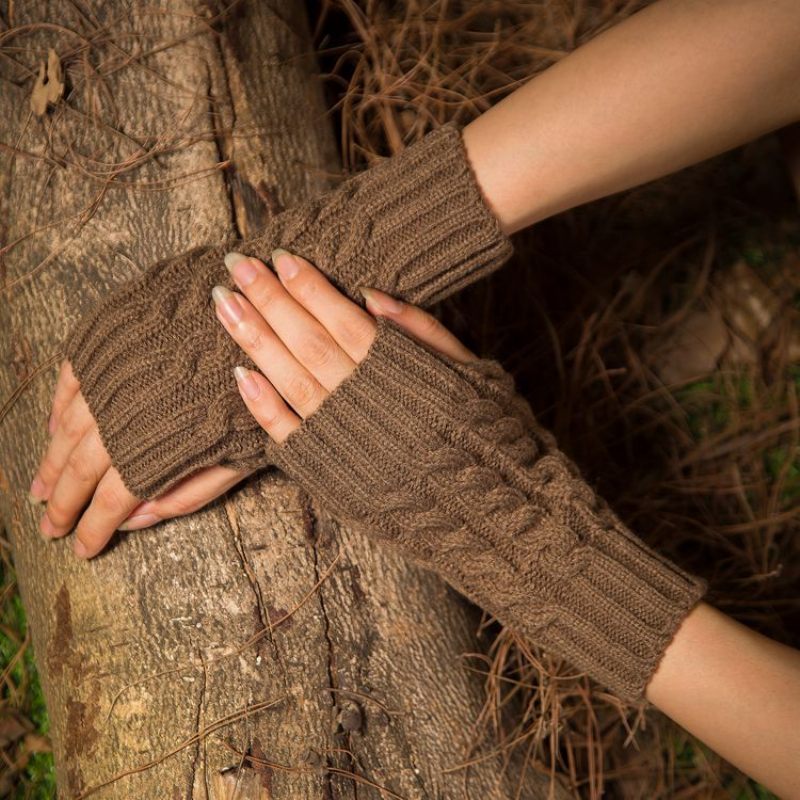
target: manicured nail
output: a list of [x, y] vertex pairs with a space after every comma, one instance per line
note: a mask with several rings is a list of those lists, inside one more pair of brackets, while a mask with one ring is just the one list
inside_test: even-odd
[[277, 248], [271, 252], [271, 259], [280, 277], [287, 280], [296, 276], [299, 271], [299, 265], [295, 257], [287, 251], [281, 248]]
[[238, 384], [241, 388], [246, 397], [252, 400], [257, 398], [260, 393], [260, 387], [253, 377], [251, 372], [245, 368], [240, 366], [236, 366], [233, 371]]
[[145, 513], [133, 516], [128, 519], [119, 526], [118, 530], [127, 531], [136, 530], [150, 526], [160, 521], [160, 519], [157, 515], [150, 513]]
[[231, 324], [236, 324], [242, 317], [243, 311], [233, 293], [223, 286], [218, 285], [213, 287], [212, 292], [212, 297], [222, 316]]
[[245, 288], [254, 282], [258, 275], [258, 270], [250, 258], [239, 253], [227, 253], [224, 259], [225, 265], [238, 285]]
[[243, 254], [236, 252], [231, 251], [224, 255], [224, 263], [227, 269], [231, 271], [235, 264], [239, 262], [247, 259], [248, 257]]
[[43, 502], [46, 494], [46, 487], [43, 482], [37, 474], [32, 481], [29, 492], [32, 502]]
[[402, 311], [402, 303], [394, 298], [378, 290], [367, 287], [359, 287], [359, 290], [364, 297], [368, 304], [372, 305], [377, 311], [381, 311], [388, 314], [396, 314]]
[[73, 546], [74, 554], [80, 558], [86, 558], [88, 555], [88, 550], [85, 544], [76, 536], [74, 540]]

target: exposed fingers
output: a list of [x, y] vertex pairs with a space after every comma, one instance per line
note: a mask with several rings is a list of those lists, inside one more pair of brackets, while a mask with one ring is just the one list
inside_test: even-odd
[[401, 327], [420, 341], [457, 361], [466, 362], [478, 359], [477, 355], [470, 350], [434, 316], [418, 307], [399, 300], [377, 289], [362, 287], [368, 310], [374, 314], [389, 317]]
[[92, 426], [84, 435], [68, 456], [61, 472], [50, 494], [45, 512], [40, 523], [41, 532], [49, 536], [60, 536], [66, 534], [73, 526], [80, 512], [92, 496], [111, 463], [96, 427]]
[[328, 394], [327, 390], [297, 359], [246, 298], [221, 286], [215, 286], [212, 293], [215, 303], [217, 317], [238, 344], [245, 351], [273, 385], [300, 416], [304, 418], [312, 414]]
[[112, 467], [105, 471], [96, 486], [89, 505], [76, 526], [73, 547], [75, 554], [82, 558], [91, 558], [103, 550], [121, 523], [140, 500], [129, 492], [116, 469]]
[[234, 372], [240, 392], [245, 403], [256, 420], [272, 439], [279, 443], [283, 442], [293, 430], [301, 425], [301, 420], [289, 407], [277, 391], [264, 376], [243, 367], [236, 367]]
[[79, 383], [73, 373], [69, 360], [64, 360], [61, 365], [54, 392], [50, 416], [48, 423], [48, 431], [52, 435], [55, 431], [62, 413], [72, 400], [79, 390]]
[[120, 530], [137, 530], [151, 526], [160, 521], [189, 514], [203, 507], [245, 478], [249, 473], [222, 466], [214, 466], [201, 469], [180, 481], [158, 497], [141, 502], [129, 511], [128, 516], [118, 526]]
[[45, 455], [34, 477], [30, 490], [32, 495], [39, 500], [45, 500], [49, 498], [72, 451], [85, 434], [94, 424], [94, 419], [80, 391], [72, 399], [60, 415], [58, 426], [49, 442]]
[[[275, 274], [257, 259], [246, 257], [236, 253], [229, 253], [226, 257], [226, 263], [234, 279], [257, 313], [261, 316], [294, 356], [322, 386], [330, 392], [354, 369], [355, 363], [319, 320], [299, 303], [287, 290]], [[353, 303], [341, 296], [350, 305], [357, 309]], [[270, 380], [273, 378], [265, 372]]]
[[304, 258], [281, 249], [272, 252], [272, 261], [281, 281], [291, 296], [313, 315], [327, 330], [335, 340], [356, 364], [363, 359], [375, 337], [377, 327], [373, 318], [336, 288], [321, 271]]

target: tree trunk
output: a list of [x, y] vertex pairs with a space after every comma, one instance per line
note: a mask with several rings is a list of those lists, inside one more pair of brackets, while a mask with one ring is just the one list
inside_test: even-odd
[[[104, 3], [30, 0], [4, 5], [0, 44], [2, 172], [2, 334], [0, 453], [3, 522], [9, 532], [49, 713], [61, 797], [159, 798], [505, 798], [515, 794], [520, 774], [493, 755], [466, 769], [452, 769], [475, 756], [472, 728], [484, 701], [480, 678], [465, 667], [460, 655], [476, 650], [476, 614], [447, 586], [325, 517], [297, 486], [275, 470], [264, 472], [204, 510], [140, 533], [117, 534], [109, 549], [88, 563], [73, 557], [71, 536], [50, 542], [36, 534], [42, 507], [28, 502], [26, 489], [47, 442], [46, 422], [64, 336], [76, 319], [109, 291], [158, 259], [237, 232], [247, 235], [282, 207], [326, 188], [338, 163], [300, 1], [199, 4], [162, 0]], [[66, 94], [41, 117], [32, 113], [29, 100], [38, 65], [52, 46], [66, 69]], [[528, 773], [518, 797], [544, 797], [547, 779]]]

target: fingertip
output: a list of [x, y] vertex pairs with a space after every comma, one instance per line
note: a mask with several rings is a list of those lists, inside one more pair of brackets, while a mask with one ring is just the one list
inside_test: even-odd
[[90, 557], [90, 552], [88, 547], [81, 539], [76, 536], [73, 543], [73, 551], [77, 557], [82, 559], [86, 559]]
[[163, 520], [160, 516], [152, 513], [145, 513], [130, 516], [118, 526], [118, 530], [123, 531], [130, 531], [141, 530], [152, 526]]
[[39, 523], [39, 530], [43, 537], [48, 538], [48, 539], [57, 538], [64, 534], [60, 531], [59, 531], [50, 519], [46, 512], [42, 514]]
[[382, 317], [390, 319], [400, 328], [407, 333], [412, 335], [417, 336], [415, 320], [415, 315], [403, 312], [410, 307], [404, 303], [398, 312], [393, 312], [384, 308], [383, 298], [377, 300], [374, 293], [376, 290], [360, 288], [360, 290], [365, 299], [365, 309], [374, 317]]
[[380, 316], [380, 310], [375, 304], [372, 299], [372, 291], [367, 287], [358, 287], [358, 290], [364, 299], [366, 309], [375, 316]]
[[50, 493], [49, 489], [37, 472], [35, 475], [29, 488], [29, 497], [32, 503], [43, 503], [47, 501]]
[[405, 306], [403, 302], [384, 292], [371, 287], [359, 287], [359, 290], [364, 297], [368, 309], [375, 315], [383, 315], [395, 317], [401, 314]]
[[296, 277], [300, 272], [301, 267], [306, 267], [310, 266], [307, 262], [303, 263], [299, 256], [289, 252], [282, 248], [277, 248], [272, 251], [270, 259], [280, 279], [284, 282], [289, 281]]
[[157, 509], [157, 504], [158, 498], [150, 500], [141, 500], [129, 513], [129, 517], [136, 515], [155, 512]]

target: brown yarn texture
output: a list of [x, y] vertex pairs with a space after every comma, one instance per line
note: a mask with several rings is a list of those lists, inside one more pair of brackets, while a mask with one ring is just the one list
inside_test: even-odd
[[283, 443], [268, 442], [269, 458], [339, 519], [354, 523], [400, 551], [403, 556], [435, 572], [502, 622], [583, 670], [624, 699], [638, 701], [682, 620], [706, 592], [707, 582], [685, 572], [634, 535], [581, 477], [577, 467], [557, 448], [553, 435], [539, 426], [527, 402], [515, 391], [513, 377], [491, 358], [461, 364], [419, 343], [382, 316], [370, 351], [351, 373]]
[[325, 194], [280, 214], [255, 238], [196, 250], [156, 264], [112, 294], [80, 320], [68, 337], [64, 348], [111, 459], [129, 490], [141, 499], [154, 497], [194, 470], [217, 463], [248, 471], [264, 466], [267, 434], [259, 427], [241, 399], [231, 371], [236, 364], [257, 368], [217, 321], [209, 293], [215, 284], [236, 288], [222, 261], [226, 252], [233, 250], [266, 260], [277, 246], [308, 258], [352, 299], [363, 304], [358, 286], [373, 286], [416, 304], [430, 305], [500, 267], [512, 254], [512, 245], [484, 200], [466, 154], [460, 125], [449, 121], [402, 152], [349, 179]]

